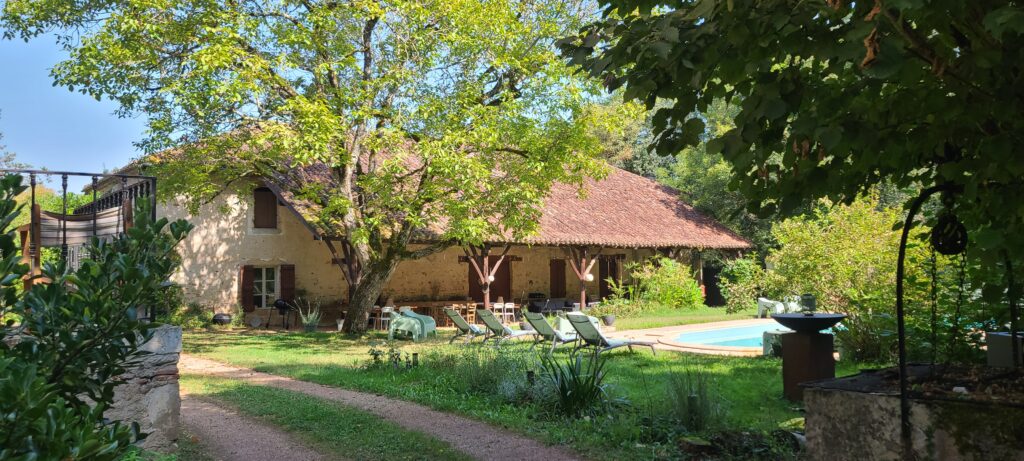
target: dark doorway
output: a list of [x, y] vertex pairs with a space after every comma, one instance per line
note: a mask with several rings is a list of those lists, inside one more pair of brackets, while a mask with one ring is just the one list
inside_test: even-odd
[[598, 263], [599, 267], [599, 281], [598, 286], [600, 299], [604, 299], [612, 294], [611, 285], [608, 281], [609, 278], [617, 284], [621, 282], [620, 269], [620, 263], [618, 257], [610, 257], [600, 258]]
[[563, 259], [552, 259], [550, 262], [550, 298], [564, 298], [566, 295], [566, 261]]
[[[506, 257], [497, 271], [494, 275], [495, 279], [490, 285], [490, 301], [495, 302], [500, 295], [507, 302], [512, 301], [511, 292], [511, 272], [510, 268], [511, 258]], [[477, 302], [483, 302], [483, 293], [479, 281], [479, 277], [472, 264], [468, 264], [469, 296]], [[494, 264], [499, 260], [500, 256], [489, 256], [489, 267], [493, 268]]]
[[726, 302], [719, 285], [721, 266], [710, 264], [705, 264], [702, 269], [703, 277], [702, 283], [705, 287], [705, 304], [709, 306], [723, 306]]

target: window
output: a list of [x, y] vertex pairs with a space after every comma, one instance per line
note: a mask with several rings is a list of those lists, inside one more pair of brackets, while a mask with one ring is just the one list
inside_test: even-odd
[[276, 196], [269, 188], [263, 187], [255, 189], [253, 193], [253, 227], [257, 229], [277, 229], [277, 207], [278, 201]]
[[274, 300], [278, 299], [278, 280], [277, 267], [253, 267], [253, 305], [257, 308], [266, 308], [273, 307]]

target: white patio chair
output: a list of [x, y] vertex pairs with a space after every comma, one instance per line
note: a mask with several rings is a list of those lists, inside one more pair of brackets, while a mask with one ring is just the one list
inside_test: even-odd
[[496, 312], [499, 316], [503, 324], [508, 324], [514, 322], [514, 303], [500, 303], [496, 305]]
[[394, 314], [395, 308], [394, 306], [386, 306], [381, 308], [380, 315], [378, 321], [378, 329], [383, 330], [387, 330], [390, 326], [390, 322]]

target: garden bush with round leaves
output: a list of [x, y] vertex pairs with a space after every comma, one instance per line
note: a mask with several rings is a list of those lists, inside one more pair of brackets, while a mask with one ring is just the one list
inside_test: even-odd
[[138, 321], [138, 314], [158, 304], [178, 261], [172, 257], [173, 249], [192, 228], [186, 221], [151, 220], [147, 205], [137, 206], [135, 226], [124, 235], [105, 242], [93, 239], [88, 258], [74, 271], [61, 264], [46, 264], [41, 275], [50, 282], [35, 284], [23, 292], [19, 288], [29, 268], [22, 261], [12, 224], [20, 209], [14, 197], [25, 189], [20, 176], [8, 175], [0, 179], [0, 291], [0, 313], [9, 320], [2, 326], [4, 341], [0, 348], [0, 441], [0, 460], [116, 460], [141, 438], [137, 425], [104, 420], [103, 412], [110, 407], [121, 375], [145, 354], [137, 347], [150, 338], [152, 325]]

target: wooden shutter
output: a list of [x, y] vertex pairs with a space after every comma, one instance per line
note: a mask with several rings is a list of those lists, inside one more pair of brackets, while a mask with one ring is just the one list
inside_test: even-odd
[[550, 262], [550, 298], [564, 298], [566, 295], [566, 280], [565, 259], [552, 259]]
[[270, 229], [277, 228], [277, 199], [274, 193], [268, 188], [262, 187], [254, 190], [254, 196], [253, 221], [254, 228], [259, 228]]
[[286, 264], [279, 267], [279, 279], [280, 295], [281, 299], [291, 302], [295, 299], [295, 265]]
[[255, 310], [253, 293], [254, 291], [254, 273], [253, 266], [249, 265], [244, 265], [240, 267], [239, 276], [239, 301], [245, 312], [251, 312]]

